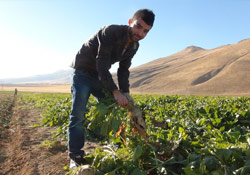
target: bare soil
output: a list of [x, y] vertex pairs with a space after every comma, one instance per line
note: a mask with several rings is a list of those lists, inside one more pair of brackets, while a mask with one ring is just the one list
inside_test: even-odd
[[[10, 118], [7, 120], [1, 120], [1, 126], [4, 121], [4, 127], [0, 127], [0, 175], [57, 175], [66, 174], [69, 172], [63, 168], [69, 165], [69, 160], [67, 150], [67, 142], [61, 142], [55, 147], [51, 148], [47, 145], [43, 144], [45, 140], [53, 141], [53, 132], [56, 128], [45, 127], [41, 126], [37, 127], [33, 127], [36, 125], [41, 123], [41, 110], [38, 109], [28, 104], [22, 104], [16, 99], [19, 97], [13, 97], [12, 95], [0, 94], [0, 104], [9, 103], [9, 104], [4, 106], [0, 106], [0, 119]], [[85, 146], [86, 153], [91, 152], [95, 149], [96, 145], [95, 143], [87, 142]], [[8, 97], [10, 99], [7, 103], [5, 99]]]

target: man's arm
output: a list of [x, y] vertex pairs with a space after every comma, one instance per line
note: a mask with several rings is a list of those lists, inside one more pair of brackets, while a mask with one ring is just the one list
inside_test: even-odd
[[134, 99], [130, 96], [129, 89], [129, 74], [130, 76], [129, 68], [131, 65], [131, 60], [132, 58], [128, 59], [127, 59], [120, 62], [118, 71], [117, 75], [118, 73], [118, 78], [119, 86], [122, 91], [124, 96], [133, 104], [134, 104]]
[[129, 58], [125, 60], [124, 60], [119, 63], [119, 67], [117, 72], [118, 80], [119, 88], [123, 91], [121, 92], [128, 93], [129, 93], [129, 74], [130, 76], [129, 68], [131, 65], [131, 59], [133, 58]]
[[111, 73], [110, 74], [109, 70], [111, 67], [111, 55], [112, 49], [114, 44], [115, 36], [114, 32], [115, 28], [108, 26], [110, 27], [105, 27], [105, 28], [99, 31], [97, 36], [99, 44], [98, 51], [96, 57], [96, 67], [98, 74], [99, 78], [102, 82], [105, 88], [112, 92], [113, 91], [118, 89], [116, 85], [113, 80]]
[[109, 70], [111, 67], [111, 56], [112, 48], [114, 43], [113, 42], [115, 39], [114, 29], [112, 28], [107, 28], [109, 29], [104, 29], [103, 31], [98, 33], [98, 39], [99, 45], [98, 52], [96, 58], [96, 66], [99, 78], [102, 82], [105, 88], [106, 88], [110, 91], [111, 91], [117, 103], [121, 106], [125, 108], [128, 108], [128, 100], [118, 89], [116, 85], [113, 80], [112, 76]]

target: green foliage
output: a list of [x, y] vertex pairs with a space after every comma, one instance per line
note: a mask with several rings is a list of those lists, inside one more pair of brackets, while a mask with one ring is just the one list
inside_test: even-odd
[[66, 146], [60, 143], [62, 142], [58, 140], [48, 141], [50, 140], [46, 140], [42, 142], [41, 145], [41, 146], [46, 148], [52, 151], [55, 150], [66, 150]]
[[107, 97], [98, 103], [90, 107], [89, 111], [86, 116], [87, 121], [84, 123], [87, 125], [87, 129], [91, 131], [95, 134], [95, 136], [99, 138], [106, 139], [110, 137], [111, 137], [112, 140], [113, 135], [117, 132], [122, 122], [127, 120], [126, 115], [127, 117], [127, 111], [119, 107], [112, 97], [108, 96]]
[[45, 94], [28, 94], [21, 96], [22, 100], [26, 103], [30, 103], [34, 105], [35, 107], [43, 109], [42, 110], [42, 117], [43, 115], [42, 125], [46, 126], [55, 127], [56, 125], [57, 129], [56, 136], [62, 137], [60, 138], [66, 141], [67, 137], [67, 132], [68, 120], [70, 112], [71, 106], [71, 96], [68, 94], [53, 94], [47, 93], [49, 94], [43, 93]]
[[[97, 174], [134, 174], [141, 175], [146, 174], [179, 175], [246, 175], [250, 173], [250, 121], [250, 98], [246, 97], [211, 97], [189, 96], [171, 96], [133, 95], [138, 107], [144, 112], [147, 126], [147, 133], [149, 137], [149, 142], [147, 143], [138, 135], [132, 137], [132, 131], [129, 125], [128, 111], [121, 108], [110, 98], [98, 103], [91, 97], [87, 107], [86, 120], [85, 125], [89, 133], [95, 133], [95, 135], [105, 139], [110, 148], [103, 149], [99, 148], [92, 154], [88, 156], [88, 160], [97, 170]], [[34, 94], [30, 96], [24, 95], [24, 99], [43, 109], [43, 124], [47, 126], [54, 126], [58, 127], [58, 137], [66, 139], [66, 132], [71, 104], [70, 99], [72, 98], [67, 94]], [[126, 133], [126, 144], [124, 145], [120, 138], [116, 138], [115, 134], [122, 122], [127, 124]], [[153, 126], [152, 119], [166, 123], [163, 127]], [[161, 145], [160, 147], [149, 143], [157, 143]], [[113, 145], [121, 145], [119, 148]]]

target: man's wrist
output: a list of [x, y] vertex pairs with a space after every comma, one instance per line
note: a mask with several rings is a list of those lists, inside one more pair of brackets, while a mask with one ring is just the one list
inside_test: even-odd
[[120, 91], [116, 89], [117, 90], [113, 90], [112, 93], [114, 97], [118, 95], [120, 92]]

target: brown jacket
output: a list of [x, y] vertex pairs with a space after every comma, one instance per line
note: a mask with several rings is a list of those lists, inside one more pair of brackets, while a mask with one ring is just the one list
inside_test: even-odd
[[102, 28], [92, 37], [86, 42], [85, 42], [73, 61], [72, 66], [75, 69], [83, 69], [97, 76], [102, 82], [105, 88], [111, 91], [118, 89], [112, 78], [112, 76], [108, 70], [112, 67], [110, 66], [116, 62], [119, 62], [119, 66], [117, 74], [118, 78], [119, 88], [124, 92], [129, 92], [129, 68], [131, 65], [131, 61], [139, 47], [139, 42], [129, 42], [130, 35], [129, 26], [125, 25], [110, 25]]

